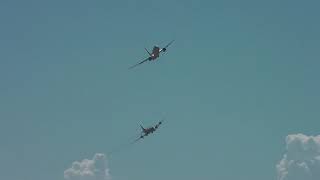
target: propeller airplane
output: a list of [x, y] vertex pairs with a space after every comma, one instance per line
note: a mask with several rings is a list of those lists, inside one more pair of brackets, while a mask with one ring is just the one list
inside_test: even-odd
[[147, 61], [152, 61], [157, 59], [157, 57], [158, 59], [161, 53], [165, 53], [166, 52], [168, 47], [175, 41], [173, 39], [172, 41], [168, 43], [165, 47], [161, 48], [157, 46], [154, 46], [151, 53], [145, 48], [145, 49], [147, 52], [149, 56], [149, 57], [138, 63], [128, 68], [131, 69]]

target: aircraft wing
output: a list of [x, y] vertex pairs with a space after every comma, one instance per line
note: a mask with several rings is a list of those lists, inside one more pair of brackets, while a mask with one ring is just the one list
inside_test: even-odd
[[138, 138], [131, 143], [136, 143], [137, 142], [141, 139], [143, 138], [141, 137]]
[[140, 62], [128, 68], [129, 69], [131, 69], [149, 60], [151, 58], [149, 57]]
[[163, 123], [164, 119], [163, 119], [157, 123], [155, 127], [155, 129], [159, 128], [159, 126]]
[[141, 134], [138, 138], [133, 141], [133, 143], [135, 143], [140, 140], [144, 138], [146, 135], [145, 134]]
[[160, 52], [162, 52], [166, 51], [166, 50], [174, 41], [173, 39], [172, 41], [168, 43], [165, 47], [160, 50]]

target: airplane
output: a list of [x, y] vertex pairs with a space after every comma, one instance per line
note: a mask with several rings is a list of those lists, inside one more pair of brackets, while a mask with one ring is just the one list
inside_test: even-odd
[[155, 59], [159, 58], [160, 54], [161, 53], [162, 53], [166, 52], [167, 48], [175, 41], [173, 39], [171, 42], [167, 44], [164, 48], [159, 48], [161, 47], [155, 46], [154, 45], [153, 49], [151, 54], [145, 47], [145, 49], [147, 52], [149, 56], [149, 57], [138, 63], [128, 68], [131, 69], [147, 61], [157, 60]]
[[141, 124], [140, 126], [142, 130], [141, 135], [136, 141], [140, 139], [142, 139], [150, 134], [151, 134], [157, 130], [163, 122], [163, 120], [159, 121], [155, 126], [150, 126], [152, 127], [144, 128]]

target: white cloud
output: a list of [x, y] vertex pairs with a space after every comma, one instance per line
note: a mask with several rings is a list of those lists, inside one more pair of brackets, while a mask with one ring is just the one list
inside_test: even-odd
[[282, 159], [277, 165], [278, 180], [320, 180], [320, 136], [308, 136], [301, 134], [294, 134], [286, 136], [286, 148], [287, 152], [284, 155]]
[[72, 163], [72, 167], [64, 171], [64, 179], [67, 180], [110, 180], [111, 178], [108, 167], [107, 168], [106, 157], [104, 154], [95, 154], [92, 160], [85, 159], [80, 162], [76, 161]]

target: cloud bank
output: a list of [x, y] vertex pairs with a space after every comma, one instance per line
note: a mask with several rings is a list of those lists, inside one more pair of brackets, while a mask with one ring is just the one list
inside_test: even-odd
[[106, 156], [103, 154], [96, 153], [98, 154], [95, 154], [92, 160], [86, 159], [85, 159], [80, 162], [76, 161], [72, 163], [72, 167], [64, 171], [64, 179], [67, 180], [111, 180], [111, 176], [110, 176], [106, 161]]
[[286, 136], [286, 148], [287, 152], [284, 155], [281, 161], [276, 165], [278, 176], [278, 180], [320, 180], [320, 136], [308, 136], [301, 134], [295, 134]]

